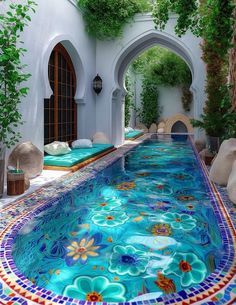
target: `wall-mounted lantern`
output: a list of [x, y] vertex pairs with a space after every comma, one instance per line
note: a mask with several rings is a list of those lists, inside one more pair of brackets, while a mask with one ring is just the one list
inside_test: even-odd
[[93, 88], [97, 95], [98, 94], [102, 91], [102, 81], [101, 77], [97, 74], [97, 75], [93, 80]]

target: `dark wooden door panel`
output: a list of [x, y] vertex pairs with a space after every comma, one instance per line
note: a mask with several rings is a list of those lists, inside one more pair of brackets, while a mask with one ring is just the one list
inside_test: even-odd
[[50, 57], [48, 69], [48, 75], [53, 94], [50, 99], [45, 100], [44, 107], [44, 140], [45, 144], [49, 143], [56, 140], [61, 141], [71, 142], [77, 138], [77, 108], [74, 99], [76, 88], [76, 77], [72, 62], [65, 48], [59, 43], [54, 49]]

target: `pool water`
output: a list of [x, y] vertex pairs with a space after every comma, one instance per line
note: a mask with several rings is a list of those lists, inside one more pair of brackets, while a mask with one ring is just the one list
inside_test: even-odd
[[64, 197], [26, 224], [16, 237], [13, 250], [13, 258], [18, 269], [36, 285], [61, 295], [76, 299], [102, 302], [121, 302], [154, 298], [195, 286], [212, 273], [225, 253], [210, 198], [207, 183], [201, 171], [189, 140], [176, 137], [175, 138], [151, 139], [138, 146], [105, 170], [97, 175], [96, 179], [89, 181]]

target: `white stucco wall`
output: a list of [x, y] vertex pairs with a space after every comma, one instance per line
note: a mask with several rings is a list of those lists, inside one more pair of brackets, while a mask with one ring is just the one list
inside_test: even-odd
[[[95, 102], [95, 95], [92, 89], [92, 80], [95, 76], [96, 40], [89, 38], [84, 29], [84, 23], [81, 14], [72, 1], [64, 0], [41, 0], [37, 1], [36, 13], [32, 15], [32, 21], [22, 34], [21, 38], [27, 51], [23, 59], [23, 63], [28, 65], [27, 70], [32, 75], [27, 85], [30, 89], [28, 96], [22, 102], [20, 109], [23, 115], [24, 125], [20, 128], [22, 135], [21, 141], [32, 141], [38, 148], [43, 149], [44, 137], [44, 129], [43, 125], [44, 119], [44, 98], [49, 98], [52, 92], [47, 78], [48, 70], [48, 61], [51, 53], [55, 45], [60, 42], [64, 45], [71, 57], [75, 69], [77, 80], [77, 90], [75, 98], [78, 105], [78, 133], [79, 137], [89, 137], [93, 135], [96, 129]], [[4, 4], [5, 8], [11, 1], [7, 0]], [[21, 3], [23, 1], [12, 1]]]
[[[29, 26], [25, 28], [21, 38], [24, 42], [24, 47], [28, 50], [23, 59], [23, 63], [28, 65], [27, 72], [33, 74], [27, 84], [30, 89], [28, 96], [22, 101], [21, 110], [25, 123], [20, 129], [22, 136], [22, 141], [30, 141], [43, 150], [44, 134], [44, 99], [49, 98], [52, 92], [48, 80], [48, 60], [55, 45], [60, 42], [64, 45], [71, 57], [77, 75], [77, 90], [75, 98], [78, 105], [78, 134], [80, 138], [91, 137], [95, 131], [101, 131], [105, 133], [113, 144], [118, 145], [122, 144], [124, 139], [124, 102], [125, 90], [123, 82], [125, 72], [131, 60], [148, 48], [158, 44], [169, 48], [184, 58], [192, 71], [193, 77], [192, 90], [194, 94], [194, 104], [193, 115], [196, 119], [201, 113], [204, 99], [205, 67], [201, 59], [201, 50], [199, 44], [200, 40], [189, 33], [179, 39], [174, 32], [174, 26], [176, 22], [175, 16], [171, 17], [165, 31], [161, 32], [156, 30], [151, 15], [137, 15], [132, 23], [128, 24], [124, 29], [123, 37], [115, 40], [99, 41], [89, 37], [84, 30], [85, 26], [80, 12], [76, 7], [73, 0], [40, 0], [36, 9], [36, 14], [32, 14], [32, 21]], [[97, 72], [103, 78], [103, 90], [97, 97], [92, 89], [92, 81]], [[5, 0], [4, 7], [11, 2], [23, 2], [19, 0]]]
[[[135, 106], [136, 109], [141, 108], [141, 102], [142, 84], [142, 75], [133, 73], [131, 75], [132, 80], [133, 78], [134, 87], [133, 89], [134, 93], [133, 102]], [[133, 128], [140, 122], [140, 120], [137, 114], [134, 110], [135, 109], [131, 109], [131, 115], [130, 122], [129, 126]]]
[[159, 105], [162, 110], [161, 117], [161, 118], [165, 119], [170, 117], [178, 113], [184, 114], [185, 115], [189, 117], [193, 117], [193, 104], [192, 102], [191, 109], [188, 113], [183, 109], [182, 100], [182, 89], [178, 87], [159, 87]]
[[[158, 104], [161, 112], [160, 115], [160, 120], [168, 118], [178, 113], [184, 114], [189, 117], [193, 117], [194, 106], [192, 102], [191, 107], [191, 111], [187, 112], [183, 109], [182, 100], [182, 89], [179, 87], [171, 87], [159, 86], [158, 91], [159, 91]], [[134, 84], [134, 88], [132, 88], [134, 95], [133, 102], [137, 108], [141, 107], [142, 79], [142, 75], [138, 74], [131, 73], [130, 76]], [[138, 117], [136, 116], [135, 111], [131, 108], [131, 117], [129, 126], [134, 128], [140, 121]]]
[[96, 62], [97, 70], [102, 77], [104, 82], [104, 89], [101, 94], [97, 97], [96, 106], [96, 128], [106, 133], [116, 145], [122, 144], [124, 131], [123, 120], [120, 116], [125, 94], [124, 85], [124, 75], [127, 68], [132, 60], [146, 49], [155, 45], [160, 45], [169, 48], [183, 58], [187, 63], [191, 69], [193, 81], [191, 89], [194, 95], [193, 117], [198, 118], [202, 112], [203, 105], [205, 100], [204, 86], [206, 75], [205, 66], [201, 58], [202, 53], [200, 46], [200, 39], [194, 36], [189, 32], [181, 38], [177, 37], [174, 32], [174, 27], [176, 23], [176, 17], [172, 16], [169, 21], [166, 28], [163, 32], [156, 30], [151, 15], [136, 15], [133, 23], [126, 26], [122, 38], [116, 40], [104, 42], [97, 41]]

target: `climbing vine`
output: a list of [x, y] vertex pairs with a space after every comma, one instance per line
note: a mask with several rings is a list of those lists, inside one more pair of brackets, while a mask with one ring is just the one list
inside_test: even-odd
[[125, 24], [132, 20], [135, 14], [146, 11], [150, 11], [150, 5], [149, 1], [141, 0], [78, 0], [78, 5], [82, 12], [86, 25], [86, 29], [89, 34], [101, 40], [110, 39], [118, 37], [122, 35], [122, 31]]
[[201, 14], [202, 35], [204, 39], [204, 43], [202, 47], [203, 51], [203, 59], [207, 65], [207, 83], [206, 88], [207, 100], [201, 120], [197, 120], [193, 121], [193, 125], [204, 129], [208, 135], [220, 137], [222, 139], [235, 136], [235, 127], [233, 134], [231, 128], [227, 126], [231, 124], [236, 125], [236, 113], [231, 111], [230, 94], [230, 89], [227, 85], [228, 79], [228, 60], [229, 62], [228, 51], [231, 46], [231, 42], [233, 30], [232, 24], [232, 17], [233, 9], [232, 2], [228, 0], [213, 0], [209, 3], [205, 0], [201, 4]]
[[[185, 111], [190, 111], [191, 107], [192, 99], [192, 94], [190, 90], [190, 86], [192, 82], [192, 78], [190, 70], [185, 62], [179, 57], [173, 53], [165, 49], [158, 47], [153, 47], [147, 51], [133, 62], [132, 66], [136, 73], [142, 74], [144, 78], [142, 85], [143, 92], [141, 97], [143, 105], [143, 109], [144, 114], [142, 116], [143, 120], [147, 117], [152, 118], [152, 123], [156, 123], [158, 118], [160, 114], [160, 109], [157, 108], [159, 115], [153, 114], [153, 110], [151, 105], [147, 105], [149, 99], [155, 101], [156, 104], [158, 104], [158, 86], [163, 85], [161, 86], [182, 87], [182, 101], [183, 107]], [[152, 113], [149, 115], [146, 113], [150, 110]], [[145, 120], [149, 122], [149, 120], [145, 119]], [[144, 109], [146, 107], [148, 109]]]
[[131, 116], [131, 109], [133, 106], [133, 94], [131, 85], [131, 81], [129, 76], [130, 75], [126, 74], [125, 83], [127, 93], [125, 97], [125, 127], [128, 127], [129, 125], [130, 120]]
[[170, 11], [178, 14], [177, 18], [176, 33], [180, 36], [184, 34], [188, 29], [204, 39], [203, 50], [203, 58], [207, 65], [207, 83], [206, 87], [207, 99], [205, 108], [201, 120], [193, 120], [194, 127], [204, 128], [209, 135], [224, 137], [228, 135], [232, 134], [226, 126], [235, 120], [236, 114], [232, 112], [229, 106], [229, 87], [226, 86], [228, 73], [227, 64], [229, 60], [228, 56], [228, 52], [231, 46], [233, 30], [233, 26], [235, 23], [234, 14], [234, 0], [200, 0], [156, 0], [156, 4], [153, 12], [154, 20], [158, 28], [164, 29], [166, 24], [169, 19], [169, 13]]
[[141, 97], [142, 101], [142, 110], [140, 118], [141, 118], [142, 123], [144, 123], [149, 129], [152, 123], [157, 123], [160, 115], [159, 111], [158, 102], [158, 88], [156, 82], [149, 79], [151, 78], [145, 77], [143, 81]]
[[186, 33], [187, 30], [190, 29], [197, 35], [199, 35], [199, 23], [198, 6], [198, 0], [156, 0], [156, 3], [153, 9], [152, 13], [154, 18], [154, 22], [156, 23], [156, 27], [162, 29], [163, 31], [169, 19], [169, 12], [175, 13], [178, 15], [176, 27], [175, 28], [176, 34], [180, 36]]

